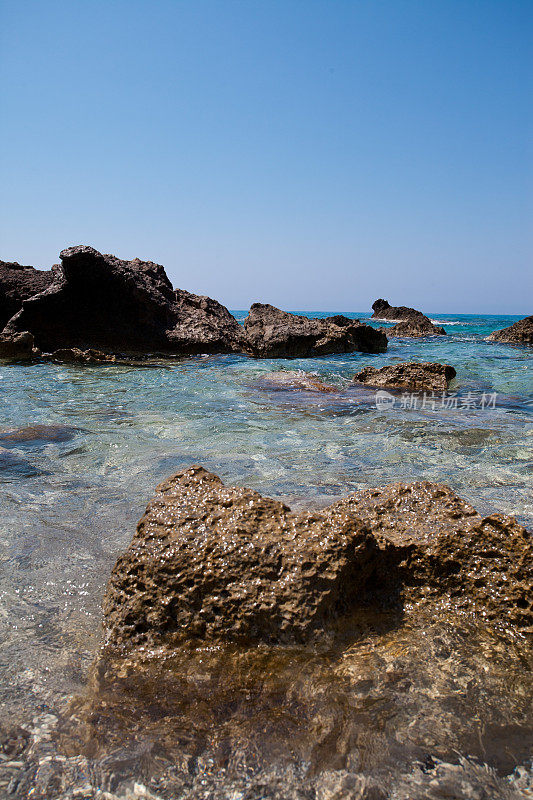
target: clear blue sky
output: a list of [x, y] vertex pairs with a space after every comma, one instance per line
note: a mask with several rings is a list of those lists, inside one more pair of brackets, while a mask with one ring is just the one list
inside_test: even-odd
[[298, 310], [364, 310], [378, 297], [436, 312], [533, 313], [532, 164], [532, 0], [67, 0], [0, 0], [1, 121], [0, 126], [1, 191], [0, 258], [49, 268], [65, 245], [86, 243], [124, 258], [138, 257], [163, 263], [175, 285], [215, 297], [232, 308], [246, 308], [255, 299]]

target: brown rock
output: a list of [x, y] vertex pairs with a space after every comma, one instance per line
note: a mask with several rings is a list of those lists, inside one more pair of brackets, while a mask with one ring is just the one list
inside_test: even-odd
[[39, 293], [44, 290], [52, 283], [53, 277], [51, 271], [37, 270], [30, 266], [23, 266], [16, 262], [8, 262], [0, 261], [0, 331], [4, 328], [11, 317], [21, 309], [23, 300]]
[[331, 508], [360, 518], [380, 541], [385, 557], [385, 569], [390, 569], [392, 563], [396, 564], [406, 600], [443, 600], [453, 608], [476, 611], [486, 618], [504, 625], [530, 627], [533, 621], [533, 552], [530, 533], [511, 517], [498, 514], [482, 517], [447, 486], [425, 482], [410, 484], [398, 483], [353, 494], [335, 504]]
[[495, 331], [487, 337], [489, 341], [493, 341], [505, 343], [518, 344], [533, 345], [533, 315], [518, 321], [509, 327]]
[[110, 255], [103, 255], [90, 246], [77, 246], [63, 250], [60, 255], [63, 266], [55, 268], [53, 284], [38, 296], [24, 300], [22, 308], [10, 321], [5, 332], [12, 335], [22, 330], [30, 330], [41, 350], [51, 352], [60, 349], [78, 348], [84, 350], [95, 348], [117, 352], [165, 352], [183, 354], [229, 352], [241, 350], [242, 328], [226, 309], [215, 301], [173, 289], [162, 265], [138, 260], [124, 261]]
[[420, 337], [430, 335], [446, 335], [446, 331], [442, 327], [434, 325], [428, 317], [421, 312], [412, 308], [403, 306], [397, 307], [392, 306], [385, 300], [379, 299], [372, 305], [373, 311], [372, 318], [399, 323], [385, 331], [389, 336], [414, 337]]
[[27, 359], [39, 354], [39, 351], [34, 348], [34, 341], [33, 336], [26, 331], [18, 334], [8, 335], [0, 335], [0, 358], [5, 359]]
[[254, 303], [244, 323], [244, 329], [247, 340], [245, 347], [247, 352], [255, 357], [266, 358], [293, 358], [318, 356], [336, 353], [344, 353], [357, 351], [374, 353], [386, 351], [387, 339], [383, 333], [369, 326], [339, 315], [323, 319], [313, 319], [284, 312], [268, 304]]
[[416, 391], [434, 391], [443, 392], [447, 390], [449, 383], [456, 375], [455, 369], [451, 366], [438, 363], [428, 362], [419, 363], [403, 362], [378, 369], [371, 366], [366, 367], [353, 377], [353, 381], [376, 387]]
[[54, 351], [50, 356], [50, 360], [67, 363], [112, 363], [116, 362], [116, 355], [108, 354], [98, 350], [91, 349], [82, 351], [78, 348], [65, 348]]
[[293, 513], [286, 506], [249, 489], [225, 487], [218, 477], [199, 467], [192, 467], [161, 484], [140, 522], [131, 545], [114, 567], [104, 600], [105, 623], [111, 643], [170, 643], [193, 638], [280, 641], [303, 640], [357, 602], [363, 591], [376, 551], [374, 540], [356, 518], [338, 512]]

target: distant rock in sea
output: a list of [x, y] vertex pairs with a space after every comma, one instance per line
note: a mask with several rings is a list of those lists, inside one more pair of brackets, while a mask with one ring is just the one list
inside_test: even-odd
[[74, 348], [85, 350], [96, 348], [113, 352], [166, 352], [176, 354], [221, 353], [242, 350], [242, 329], [226, 308], [210, 298], [197, 296], [181, 290], [174, 290], [162, 265], [138, 260], [125, 261], [110, 255], [103, 255], [91, 247], [81, 245], [63, 250], [60, 255], [62, 264], [53, 268], [53, 280], [46, 290], [23, 301], [21, 309], [11, 318], [3, 332], [4, 339], [27, 330], [33, 335], [36, 347], [45, 352]]
[[0, 261], [0, 330], [2, 330], [12, 316], [21, 309], [23, 300], [42, 292], [51, 285], [53, 278], [52, 270], [46, 271], [38, 270], [30, 266], [23, 266], [16, 262], [8, 262]]
[[387, 338], [384, 333], [360, 322], [340, 315], [319, 319], [310, 318], [289, 313], [268, 304], [254, 303], [244, 322], [244, 329], [246, 337], [245, 349], [250, 355], [260, 358], [298, 358], [358, 351], [372, 353], [384, 352], [387, 347]]
[[495, 331], [489, 335], [488, 340], [504, 343], [517, 344], [533, 345], [533, 315], [518, 321], [509, 327]]
[[430, 335], [446, 335], [446, 331], [442, 327], [434, 325], [428, 317], [421, 312], [412, 308], [403, 306], [397, 307], [393, 307], [385, 299], [377, 299], [372, 306], [373, 310], [372, 319], [396, 322], [397, 324], [391, 328], [386, 330], [387, 335], [391, 336], [412, 337], [420, 337]]
[[370, 386], [383, 388], [416, 391], [432, 391], [443, 392], [447, 390], [449, 383], [456, 375], [456, 371], [452, 366], [433, 362], [416, 363], [412, 362], [404, 362], [378, 368], [367, 366], [354, 376], [353, 381]]

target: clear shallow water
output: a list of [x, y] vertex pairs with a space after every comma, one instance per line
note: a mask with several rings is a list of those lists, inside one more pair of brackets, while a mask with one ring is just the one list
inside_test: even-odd
[[[118, 554], [126, 547], [155, 485], [174, 471], [197, 462], [218, 473], [225, 482], [246, 485], [296, 506], [321, 505], [353, 490], [394, 480], [426, 479], [448, 483], [479, 510], [509, 512], [528, 525], [533, 523], [532, 463], [533, 425], [532, 349], [484, 342], [490, 331], [512, 324], [518, 317], [490, 317], [432, 314], [446, 328], [448, 337], [428, 340], [390, 340], [388, 352], [380, 355], [350, 354], [317, 359], [256, 361], [240, 356], [201, 357], [150, 366], [0, 365], [0, 431], [34, 425], [59, 426], [54, 433], [43, 431], [40, 438], [23, 441], [0, 435], [0, 570], [0, 715], [23, 720], [42, 710], [54, 710], [68, 696], [84, 686], [88, 667], [100, 640], [100, 602], [106, 580]], [[433, 360], [452, 364], [456, 369], [457, 408], [403, 408], [399, 396], [393, 408], [378, 410], [373, 391], [350, 385], [353, 374], [367, 364], [378, 366], [406, 360]], [[313, 372], [339, 391], [326, 394], [276, 387], [268, 375], [280, 370]], [[482, 393], [496, 395], [494, 407], [480, 408]]]

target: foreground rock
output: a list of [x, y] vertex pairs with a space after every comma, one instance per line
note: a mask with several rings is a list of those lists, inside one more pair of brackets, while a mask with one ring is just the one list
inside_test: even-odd
[[489, 335], [488, 340], [505, 343], [518, 344], [533, 345], [533, 315], [518, 321], [509, 327], [495, 331]]
[[354, 494], [319, 512], [295, 514], [282, 504], [248, 489], [225, 487], [218, 477], [199, 467], [192, 467], [162, 483], [140, 522], [131, 545], [114, 567], [104, 600], [105, 623], [110, 643], [174, 645], [188, 639], [282, 642], [303, 641], [319, 630], [330, 630], [336, 620], [360, 606], [370, 595], [377, 604], [405, 596], [409, 601], [444, 600], [455, 608], [477, 610], [486, 618], [526, 628], [533, 621], [531, 536], [513, 518], [496, 515], [483, 518], [445, 486], [427, 483], [397, 484]]
[[105, 363], [115, 363], [117, 359], [115, 355], [105, 353], [101, 351], [92, 349], [86, 350], [81, 350], [78, 348], [65, 348], [54, 351], [49, 357], [52, 361], [63, 363], [86, 363], [90, 364]]
[[369, 326], [339, 315], [323, 319], [312, 319], [282, 311], [269, 304], [254, 303], [244, 323], [244, 329], [246, 336], [246, 350], [252, 356], [262, 358], [293, 358], [319, 356], [337, 353], [345, 353], [357, 351], [373, 353], [384, 352], [387, 347], [387, 338], [385, 334]]
[[397, 307], [393, 307], [385, 299], [377, 299], [372, 307], [373, 309], [372, 319], [376, 319], [389, 321], [399, 323], [386, 331], [387, 335], [391, 336], [412, 337], [418, 337], [430, 335], [446, 335], [446, 331], [442, 327], [434, 325], [428, 317], [421, 312], [412, 308], [403, 306]]
[[41, 294], [25, 299], [20, 310], [7, 324], [4, 335], [14, 335], [22, 331], [31, 331], [38, 349], [48, 352], [69, 348], [87, 350], [93, 348], [115, 352], [155, 352], [185, 354], [231, 352], [241, 350], [242, 329], [226, 308], [210, 298], [197, 296], [181, 290], [174, 290], [162, 265], [138, 260], [124, 261], [111, 255], [103, 255], [89, 246], [77, 246], [61, 251], [61, 267], [55, 268], [53, 283]]
[[23, 266], [16, 262], [6, 262], [0, 260], [0, 331], [4, 328], [10, 318], [20, 310], [24, 300], [45, 290], [52, 282], [53, 278], [52, 271], [45, 271], [37, 270], [30, 266]]
[[392, 389], [418, 391], [444, 392], [448, 389], [449, 383], [456, 375], [456, 371], [452, 366], [433, 362], [425, 362], [419, 363], [403, 362], [378, 369], [371, 366], [366, 367], [354, 376], [353, 381], [370, 386]]
[[331, 506], [331, 510], [352, 514], [362, 520], [380, 541], [385, 555], [395, 563], [405, 598], [413, 601], [428, 600], [443, 602], [452, 608], [478, 611], [483, 618], [507, 625], [530, 628], [533, 623], [533, 551], [530, 533], [511, 517], [498, 514], [483, 517], [445, 485], [419, 482], [411, 484], [398, 483], [353, 494]]
[[377, 552], [375, 541], [357, 519], [341, 512], [293, 513], [286, 506], [248, 489], [225, 487], [217, 476], [199, 467], [192, 467], [158, 486], [157, 493], [140, 522], [131, 545], [114, 567], [104, 600], [105, 623], [111, 642], [156, 643], [198, 638], [250, 641], [300, 641], [324, 626], [360, 598]]

